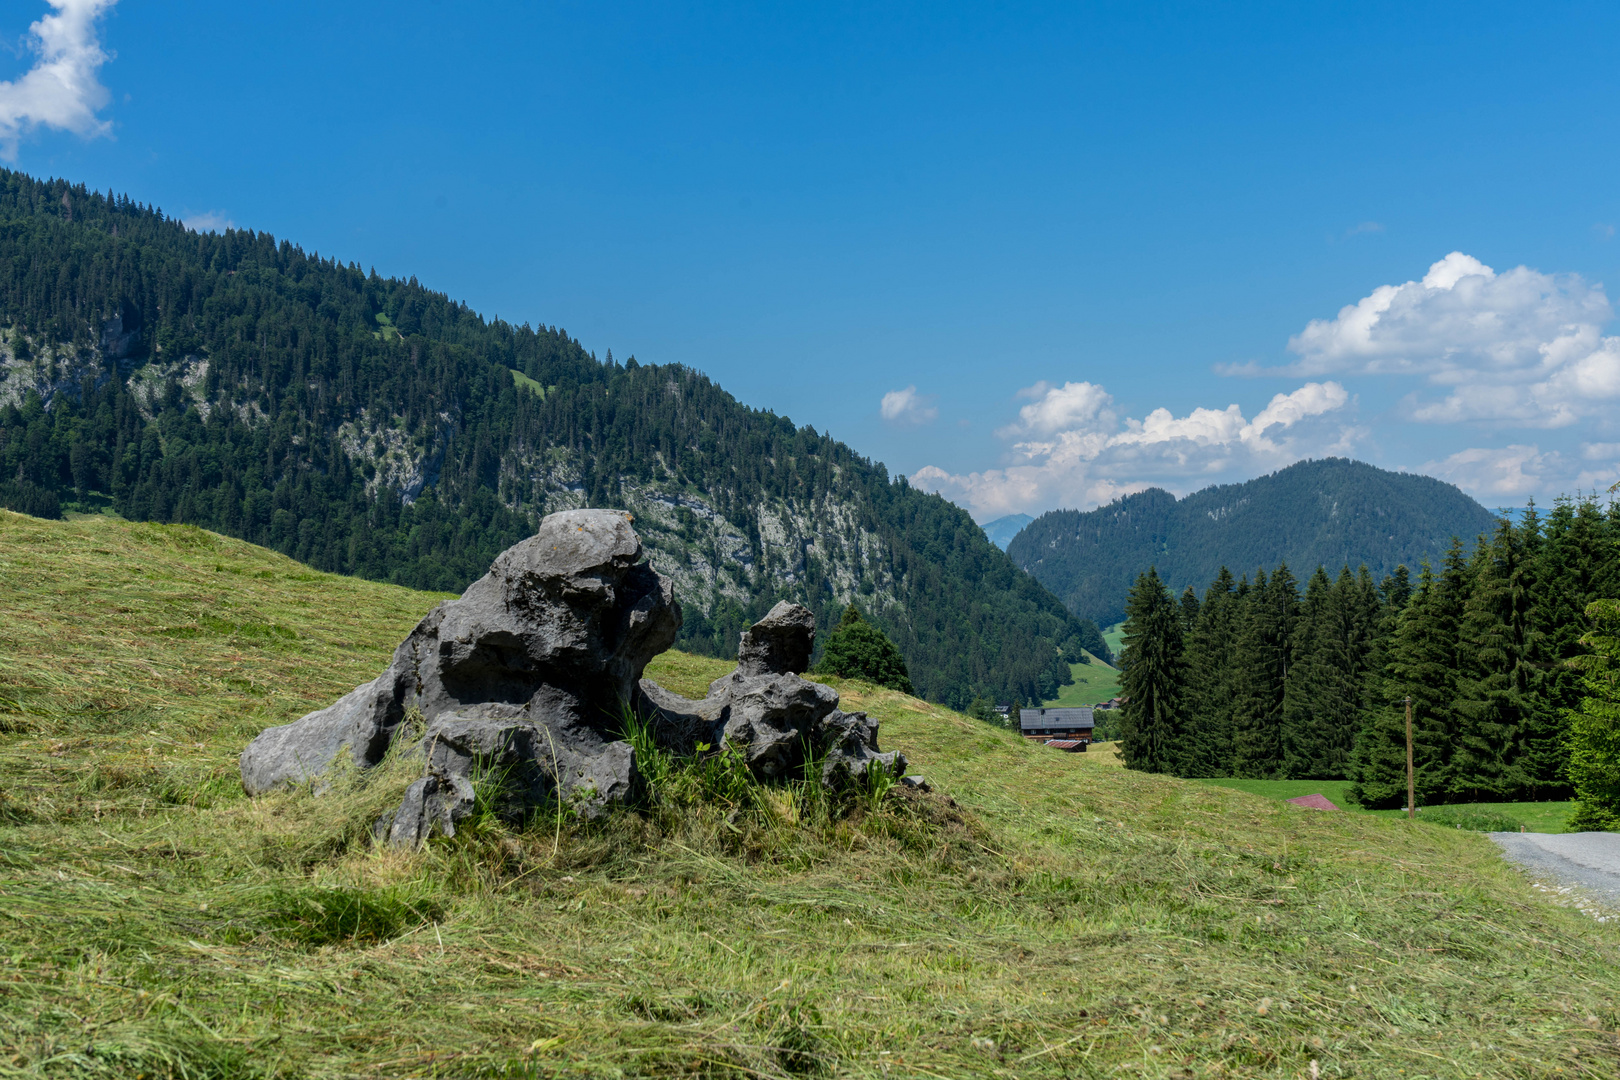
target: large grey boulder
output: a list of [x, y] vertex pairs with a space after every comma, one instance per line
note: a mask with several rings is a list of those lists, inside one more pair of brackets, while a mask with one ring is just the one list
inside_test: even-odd
[[[681, 620], [671, 583], [641, 562], [642, 546], [624, 513], [581, 509], [547, 516], [534, 536], [506, 550], [460, 598], [437, 605], [400, 644], [385, 672], [332, 705], [260, 734], [240, 755], [244, 789], [253, 796], [280, 786], [309, 782], [320, 788], [344, 755], [361, 770], [378, 764], [400, 736], [407, 714], [418, 713], [426, 728], [421, 747], [430, 773], [449, 785], [428, 785], [405, 802], [417, 819], [451, 823], [454, 814], [439, 809], [447, 794], [460, 789], [448, 780], [514, 769], [514, 800], [555, 795], [589, 813], [631, 794], [635, 781], [633, 752], [617, 738], [625, 705], [634, 701], [645, 663], [674, 642]], [[400, 822], [401, 836], [417, 827]]]
[[703, 745], [735, 748], [755, 775], [766, 780], [798, 776], [812, 757], [820, 761], [821, 781], [834, 788], [859, 780], [873, 767], [899, 776], [906, 759], [877, 749], [877, 723], [862, 714], [841, 712], [836, 690], [801, 678], [812, 653], [816, 619], [804, 606], [782, 602], [741, 636], [738, 666], [697, 702], [682, 698], [641, 677], [648, 660], [674, 643], [681, 621], [671, 584], [641, 561], [642, 546], [623, 513], [584, 509], [547, 516], [535, 536], [508, 549], [459, 599], [439, 604], [405, 637], [384, 673], [321, 710], [261, 733], [240, 755], [244, 788], [251, 796], [296, 783], [324, 788], [339, 765], [368, 770], [391, 752], [415, 754], [424, 768], [395, 811], [376, 822], [376, 835], [394, 846], [416, 847], [436, 832], [451, 836], [483, 797], [494, 812], [517, 821], [540, 807], [566, 807], [586, 817], [636, 798], [640, 783], [633, 747], [619, 737], [629, 708], [654, 718], [654, 736], [663, 749], [690, 754]]
[[897, 752], [880, 753], [877, 748], [877, 722], [860, 713], [841, 713], [838, 693], [830, 687], [801, 678], [813, 650], [814, 614], [802, 605], [783, 602], [741, 635], [738, 668], [710, 684], [708, 694], [701, 700], [686, 699], [645, 678], [639, 683], [644, 700], [656, 708], [659, 731], [682, 736], [687, 744], [699, 741], [737, 751], [754, 774], [764, 780], [789, 778], [801, 772], [810, 754], [822, 758], [822, 780], [834, 788], [863, 777], [873, 766], [897, 776], [904, 772], [905, 758]]

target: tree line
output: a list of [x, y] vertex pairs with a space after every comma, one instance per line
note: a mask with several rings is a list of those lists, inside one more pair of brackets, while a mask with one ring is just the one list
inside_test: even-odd
[[1402, 565], [1376, 582], [1365, 567], [1331, 576], [1320, 565], [1302, 588], [1286, 564], [1235, 579], [1224, 566], [1201, 597], [1191, 587], [1176, 599], [1153, 568], [1137, 577], [1127, 605], [1122, 752], [1129, 767], [1184, 776], [1352, 780], [1351, 797], [1369, 807], [1403, 806], [1406, 794], [1406, 701], [1411, 700], [1418, 803], [1560, 799], [1571, 794], [1571, 718], [1583, 707], [1582, 640], [1593, 628], [1586, 611], [1596, 601], [1620, 595], [1620, 504], [1560, 498], [1545, 516], [1533, 505], [1478, 537], [1470, 551], [1456, 538], [1435, 567], [1423, 561], [1415, 577]]

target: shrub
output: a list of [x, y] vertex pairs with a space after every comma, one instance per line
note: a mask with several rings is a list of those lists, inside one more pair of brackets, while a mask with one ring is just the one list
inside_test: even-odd
[[908, 694], [915, 694], [904, 660], [899, 651], [883, 632], [863, 619], [852, 602], [846, 608], [836, 629], [829, 635], [817, 670], [822, 673], [841, 677], [862, 679], [884, 687]]

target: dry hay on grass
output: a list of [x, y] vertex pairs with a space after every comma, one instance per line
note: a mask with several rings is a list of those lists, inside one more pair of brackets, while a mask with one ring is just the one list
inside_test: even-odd
[[[405, 766], [347, 779], [323, 799], [292, 791], [249, 802], [234, 784], [234, 753], [261, 724], [289, 719], [371, 677], [435, 596], [321, 575], [235, 541], [168, 527], [38, 522], [0, 513], [0, 709], [0, 941], [0, 1076], [1245, 1076], [1408, 1077], [1615, 1076], [1620, 930], [1540, 900], [1482, 836], [1363, 815], [1314, 813], [1243, 793], [1108, 767], [1102, 756], [1059, 754], [941, 708], [859, 683], [838, 683], [846, 706], [879, 716], [885, 748], [901, 748], [941, 792], [933, 801], [898, 795], [822, 818], [776, 789], [743, 804], [697, 803], [680, 814], [620, 813], [595, 826], [540, 817], [518, 828], [487, 818], [417, 854], [376, 850], [366, 826], [410, 775]], [[730, 665], [670, 654], [649, 673], [691, 695]]]

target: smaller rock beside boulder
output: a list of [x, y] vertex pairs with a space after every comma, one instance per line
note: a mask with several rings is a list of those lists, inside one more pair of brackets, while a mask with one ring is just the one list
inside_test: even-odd
[[905, 768], [905, 758], [897, 752], [883, 753], [877, 749], [877, 722], [864, 714], [840, 712], [837, 691], [802, 678], [813, 650], [815, 619], [807, 607], [783, 601], [741, 636], [738, 668], [712, 683], [704, 699], [692, 700], [677, 695], [644, 678], [639, 685], [644, 698], [658, 709], [661, 729], [700, 734], [705, 743], [738, 751], [753, 774], [763, 780], [787, 779], [802, 771], [808, 753], [822, 758], [822, 781], [836, 788], [876, 766], [898, 777]]

